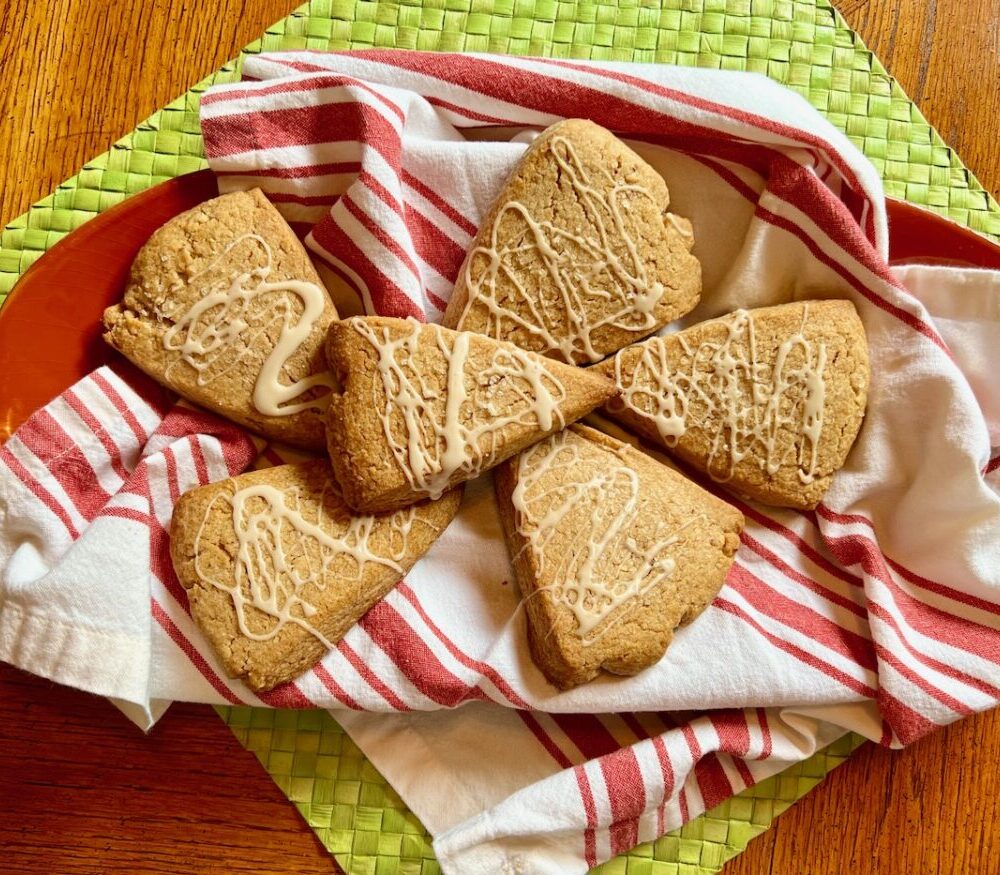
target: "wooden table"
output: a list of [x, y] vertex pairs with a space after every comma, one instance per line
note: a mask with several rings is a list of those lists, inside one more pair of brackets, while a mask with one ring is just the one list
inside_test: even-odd
[[[0, 673], [0, 867], [8, 873], [218, 872], [332, 873], [336, 865], [263, 770], [208, 707], [175, 705], [149, 737], [143, 737], [105, 701], [56, 686], [3, 666]], [[251, 0], [227, 4], [158, 0], [8, 0], [0, 5], [0, 220], [13, 218], [158, 107], [211, 71], [297, 4], [288, 0]], [[841, 873], [988, 873], [1000, 871], [1000, 771], [1000, 710], [960, 723], [894, 755], [869, 744], [725, 869], [725, 875]], [[991, 192], [1000, 190], [1000, 98], [997, 0], [845, 0], [841, 10]]]

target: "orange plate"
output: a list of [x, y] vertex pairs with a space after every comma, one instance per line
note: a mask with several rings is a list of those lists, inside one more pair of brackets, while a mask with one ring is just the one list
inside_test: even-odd
[[[115, 355], [102, 341], [100, 319], [104, 308], [120, 299], [133, 258], [154, 230], [172, 217], [218, 194], [215, 178], [207, 169], [166, 181], [109, 209], [67, 236], [31, 266], [17, 284], [0, 313], [0, 443], [7, 438], [29, 415], [98, 365], [106, 363]], [[887, 201], [891, 233], [891, 259], [894, 263], [918, 261], [1000, 269], [1000, 246], [937, 215], [897, 200]]]

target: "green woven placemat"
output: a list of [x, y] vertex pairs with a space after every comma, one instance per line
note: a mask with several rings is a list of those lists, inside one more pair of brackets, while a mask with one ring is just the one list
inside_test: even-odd
[[[349, 875], [431, 875], [439, 872], [427, 831], [346, 734], [326, 712], [222, 707], [217, 709], [241, 743], [254, 754]], [[845, 760], [864, 740], [851, 733], [806, 760], [724, 802], [679, 829], [608, 862], [592, 872], [609, 875], [712, 875], [769, 827], [774, 819], [813, 788], [834, 768]]]
[[[502, 52], [563, 57], [645, 61], [762, 72], [803, 94], [866, 153], [883, 176], [888, 194], [924, 205], [1000, 241], [1000, 208], [931, 127], [893, 79], [826, 0], [600, 0], [588, 2], [565, 0], [408, 0], [402, 3], [371, 0], [314, 0], [275, 25], [243, 51], [383, 47]], [[330, 716], [323, 713], [220, 709], [239, 739], [250, 747], [349, 873], [405, 874], [437, 872], [426, 831]], [[209, 85], [237, 78], [238, 58], [162, 109], [5, 228], [0, 237], [0, 302], [26, 268], [65, 234], [132, 193], [205, 166], [197, 115], [199, 96]], [[827, 750], [723, 804], [674, 833], [605, 864], [604, 873], [700, 875], [716, 871], [855, 748], [861, 739], [850, 735]]]

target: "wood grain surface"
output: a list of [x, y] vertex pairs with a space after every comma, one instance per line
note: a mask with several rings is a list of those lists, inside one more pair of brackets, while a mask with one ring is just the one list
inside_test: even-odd
[[330, 875], [339, 871], [332, 858], [250, 752], [243, 749], [211, 707], [176, 704], [147, 737], [105, 700], [56, 685], [0, 664], [0, 862], [0, 871], [7, 875], [95, 875], [99, 873], [183, 873], [190, 875], [245, 875], [252, 873], [295, 873], [299, 875]]
[[[267, 775], [208, 707], [176, 705], [147, 738], [140, 734], [106, 702], [0, 666], [0, 868], [3, 872], [120, 873], [334, 873], [337, 866]], [[13, 218], [157, 108], [200, 79], [296, 5], [288, 0], [233, 0], [225, 5], [188, 0], [0, 0], [0, 221]], [[868, 745], [724, 869], [724, 875], [1000, 874], [1000, 771], [1000, 711], [964, 721], [895, 754]], [[1000, 190], [1000, 10], [997, 0], [845, 0], [841, 10], [993, 194]]]
[[835, 4], [848, 21], [950, 146], [954, 148], [994, 198], [1000, 195], [1000, 0], [847, 0]]

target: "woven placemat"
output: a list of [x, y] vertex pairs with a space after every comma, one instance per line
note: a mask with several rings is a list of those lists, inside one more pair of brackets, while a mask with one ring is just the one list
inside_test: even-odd
[[[652, 62], [763, 72], [804, 95], [867, 154], [883, 176], [888, 194], [931, 208], [1000, 242], [1000, 208], [826, 0], [589, 0], [405, 0], [314, 0], [275, 25], [242, 52], [301, 48], [332, 49], [391, 46], [432, 50], [483, 51]], [[219, 709], [243, 744], [251, 748], [348, 873], [408, 874], [437, 872], [426, 831], [330, 716], [325, 713]], [[0, 233], [0, 302], [26, 268], [65, 234], [132, 193], [205, 166], [197, 115], [199, 96], [209, 85], [237, 78], [238, 58], [156, 113]], [[700, 875], [716, 871], [851, 752], [862, 740], [849, 735], [827, 750], [721, 805], [677, 831], [602, 866], [603, 873]]]
[[[431, 875], [439, 872], [428, 832], [329, 714], [318, 711], [277, 711], [239, 707], [217, 708], [243, 746], [251, 750], [349, 875]], [[679, 829], [608, 862], [592, 872], [607, 875], [712, 875], [769, 827], [774, 819], [813, 788], [864, 741], [858, 736], [848, 735], [808, 759], [724, 802]]]

